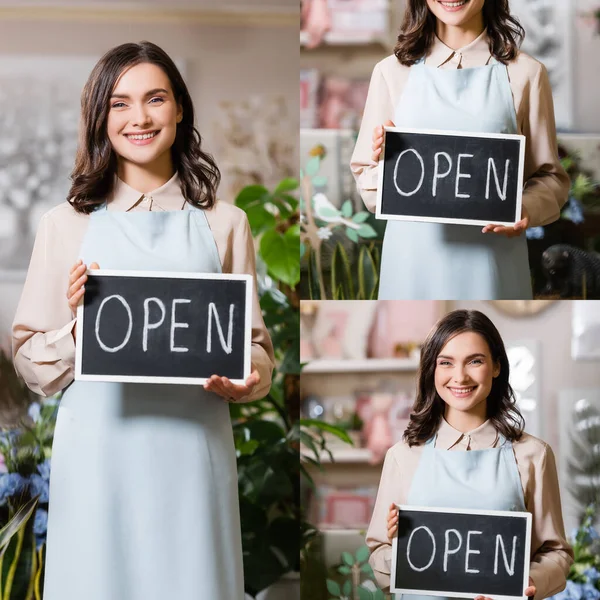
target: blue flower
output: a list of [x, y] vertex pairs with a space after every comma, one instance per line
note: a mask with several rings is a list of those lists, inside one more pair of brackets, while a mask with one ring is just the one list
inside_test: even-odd
[[583, 573], [587, 578], [589, 583], [594, 584], [600, 579], [600, 572], [594, 567], [588, 567]]
[[565, 590], [562, 593], [565, 600], [583, 600], [584, 596], [583, 591], [583, 586], [568, 579]]
[[8, 473], [0, 476], [0, 507], [6, 504], [8, 498], [15, 496], [25, 491], [28, 485], [28, 481], [18, 473]]
[[33, 474], [30, 478], [30, 491], [32, 496], [39, 496], [39, 502], [43, 503], [47, 503], [49, 500], [49, 485], [48, 480], [44, 479], [41, 475]]
[[570, 220], [574, 223], [578, 224], [584, 222], [584, 215], [582, 206], [580, 202], [574, 197], [570, 197], [567, 205], [564, 209], [562, 213], [563, 218]]
[[586, 600], [598, 600], [600, 597], [600, 593], [592, 583], [587, 583], [582, 586], [583, 590], [583, 598]]
[[39, 464], [37, 468], [38, 472], [45, 481], [49, 481], [50, 475], [50, 459], [46, 459], [43, 463]]
[[41, 508], [36, 511], [34, 523], [33, 530], [36, 536], [41, 536], [45, 534], [47, 530], [48, 512]]
[[541, 227], [531, 227], [526, 230], [526, 235], [527, 239], [543, 239], [544, 237], [545, 231], [544, 233], [544, 228], [540, 226]]
[[585, 530], [589, 539], [591, 541], [600, 539], [600, 536], [596, 530], [593, 526], [588, 526]]
[[35, 422], [39, 421], [41, 408], [41, 407], [39, 403], [35, 402], [32, 403], [31, 403], [28, 410], [28, 414], [31, 419]]

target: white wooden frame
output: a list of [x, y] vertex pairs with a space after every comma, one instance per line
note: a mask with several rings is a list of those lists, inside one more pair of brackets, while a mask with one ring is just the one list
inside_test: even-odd
[[[243, 379], [230, 379], [231, 383], [243, 385], [250, 374], [251, 362], [253, 277], [246, 274], [200, 273], [145, 271], [134, 271], [103, 269], [86, 271], [94, 276], [133, 277], [150, 278], [227, 280], [246, 281], [245, 298], [244, 356]], [[84, 308], [82, 300], [77, 309], [78, 336], [82, 336], [76, 344], [75, 380], [91, 381], [143, 383], [195, 384], [204, 385], [209, 378], [150, 376], [104, 375], [92, 375], [82, 373], [82, 342], [84, 318]]]
[[517, 198], [514, 221], [496, 221], [492, 222], [472, 219], [462, 219], [442, 218], [388, 214], [382, 212], [382, 201], [384, 170], [384, 156], [379, 160], [378, 169], [378, 181], [376, 207], [376, 219], [427, 222], [484, 226], [492, 224], [510, 227], [521, 219], [525, 147], [525, 136], [516, 134], [483, 133], [446, 130], [437, 130], [408, 128], [384, 127], [385, 132], [417, 134], [427, 134], [479, 138], [504, 139], [513, 139], [520, 142], [518, 174]]
[[[531, 537], [532, 517], [531, 513], [525, 512], [488, 510], [474, 510], [401, 505], [397, 505], [400, 510], [412, 511], [457, 514], [501, 516], [526, 519], [526, 548], [524, 556], [523, 592], [529, 585], [530, 555]], [[390, 592], [423, 595], [460, 598], [481, 596], [493, 596], [494, 600], [526, 600], [527, 596], [508, 596], [488, 593], [482, 589], [477, 595], [469, 592], [450, 592], [431, 590], [418, 590], [395, 587], [395, 577], [397, 565], [397, 535], [395, 535], [392, 542], [392, 566], [390, 578]]]

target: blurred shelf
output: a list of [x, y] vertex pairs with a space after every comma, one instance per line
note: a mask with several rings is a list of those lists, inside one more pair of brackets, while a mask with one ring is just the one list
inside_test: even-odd
[[346, 36], [333, 33], [326, 33], [321, 43], [317, 46], [313, 48], [307, 48], [307, 44], [309, 40], [309, 34], [305, 31], [300, 31], [300, 45], [302, 50], [313, 52], [314, 51], [325, 50], [329, 48], [341, 49], [350, 48], [361, 48], [371, 46], [380, 50], [389, 47], [389, 40], [382, 35], [366, 33], [364, 35], [354, 38], [349, 38]]
[[314, 374], [319, 373], [365, 373], [370, 372], [374, 373], [379, 372], [416, 372], [418, 368], [419, 363], [417, 359], [405, 358], [387, 358], [385, 359], [354, 359], [350, 360], [340, 359], [317, 359], [310, 362], [303, 368], [302, 373]]
[[[370, 450], [366, 448], [349, 448], [337, 449], [335, 448], [331, 450], [334, 459], [334, 463], [344, 464], [355, 463], [369, 463], [372, 455]], [[328, 453], [322, 452], [320, 455], [320, 459], [321, 463], [333, 464]], [[304, 455], [314, 457], [313, 453], [303, 448], [301, 452]], [[380, 466], [379, 463], [372, 466]]]

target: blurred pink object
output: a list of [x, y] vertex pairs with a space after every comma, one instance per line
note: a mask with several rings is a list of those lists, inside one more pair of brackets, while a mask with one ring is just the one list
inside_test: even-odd
[[371, 452], [370, 463], [375, 464], [382, 462], [388, 449], [392, 446], [394, 442], [390, 426], [388, 414], [394, 400], [394, 395], [390, 393], [375, 393], [371, 395], [370, 405], [370, 409], [371, 418], [366, 423], [364, 431], [366, 438], [366, 446]]
[[0, 473], [7, 473], [8, 471], [8, 470], [5, 463], [4, 457], [0, 452]]
[[321, 128], [332, 129], [337, 129], [349, 127], [348, 120], [348, 116], [350, 111], [349, 100], [349, 96], [351, 88], [351, 80], [332, 77], [328, 77], [323, 83], [321, 101], [319, 112], [319, 124]]
[[403, 301], [386, 300], [378, 302], [375, 323], [371, 331], [369, 343], [371, 356], [377, 358], [393, 357], [396, 345], [412, 342], [422, 344], [433, 326], [441, 315], [440, 301]]
[[331, 26], [331, 18], [330, 11], [327, 0], [304, 0], [302, 7], [302, 30], [308, 34], [308, 39], [305, 45], [309, 49], [317, 47], [321, 43], [326, 32], [330, 30]]

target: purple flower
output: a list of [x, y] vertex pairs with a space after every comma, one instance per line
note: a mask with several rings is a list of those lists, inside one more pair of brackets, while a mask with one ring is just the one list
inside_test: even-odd
[[592, 583], [587, 583], [582, 586], [583, 588], [583, 598], [586, 600], [598, 600], [600, 597], [600, 593]]
[[594, 584], [600, 579], [600, 573], [595, 567], [591, 567], [586, 569], [583, 573], [587, 578], [589, 583]]
[[48, 511], [40, 508], [36, 511], [35, 516], [33, 530], [36, 536], [41, 536], [45, 534], [47, 530]]
[[37, 468], [38, 472], [45, 481], [49, 481], [50, 475], [50, 459], [46, 459], [43, 463], [39, 464]]

